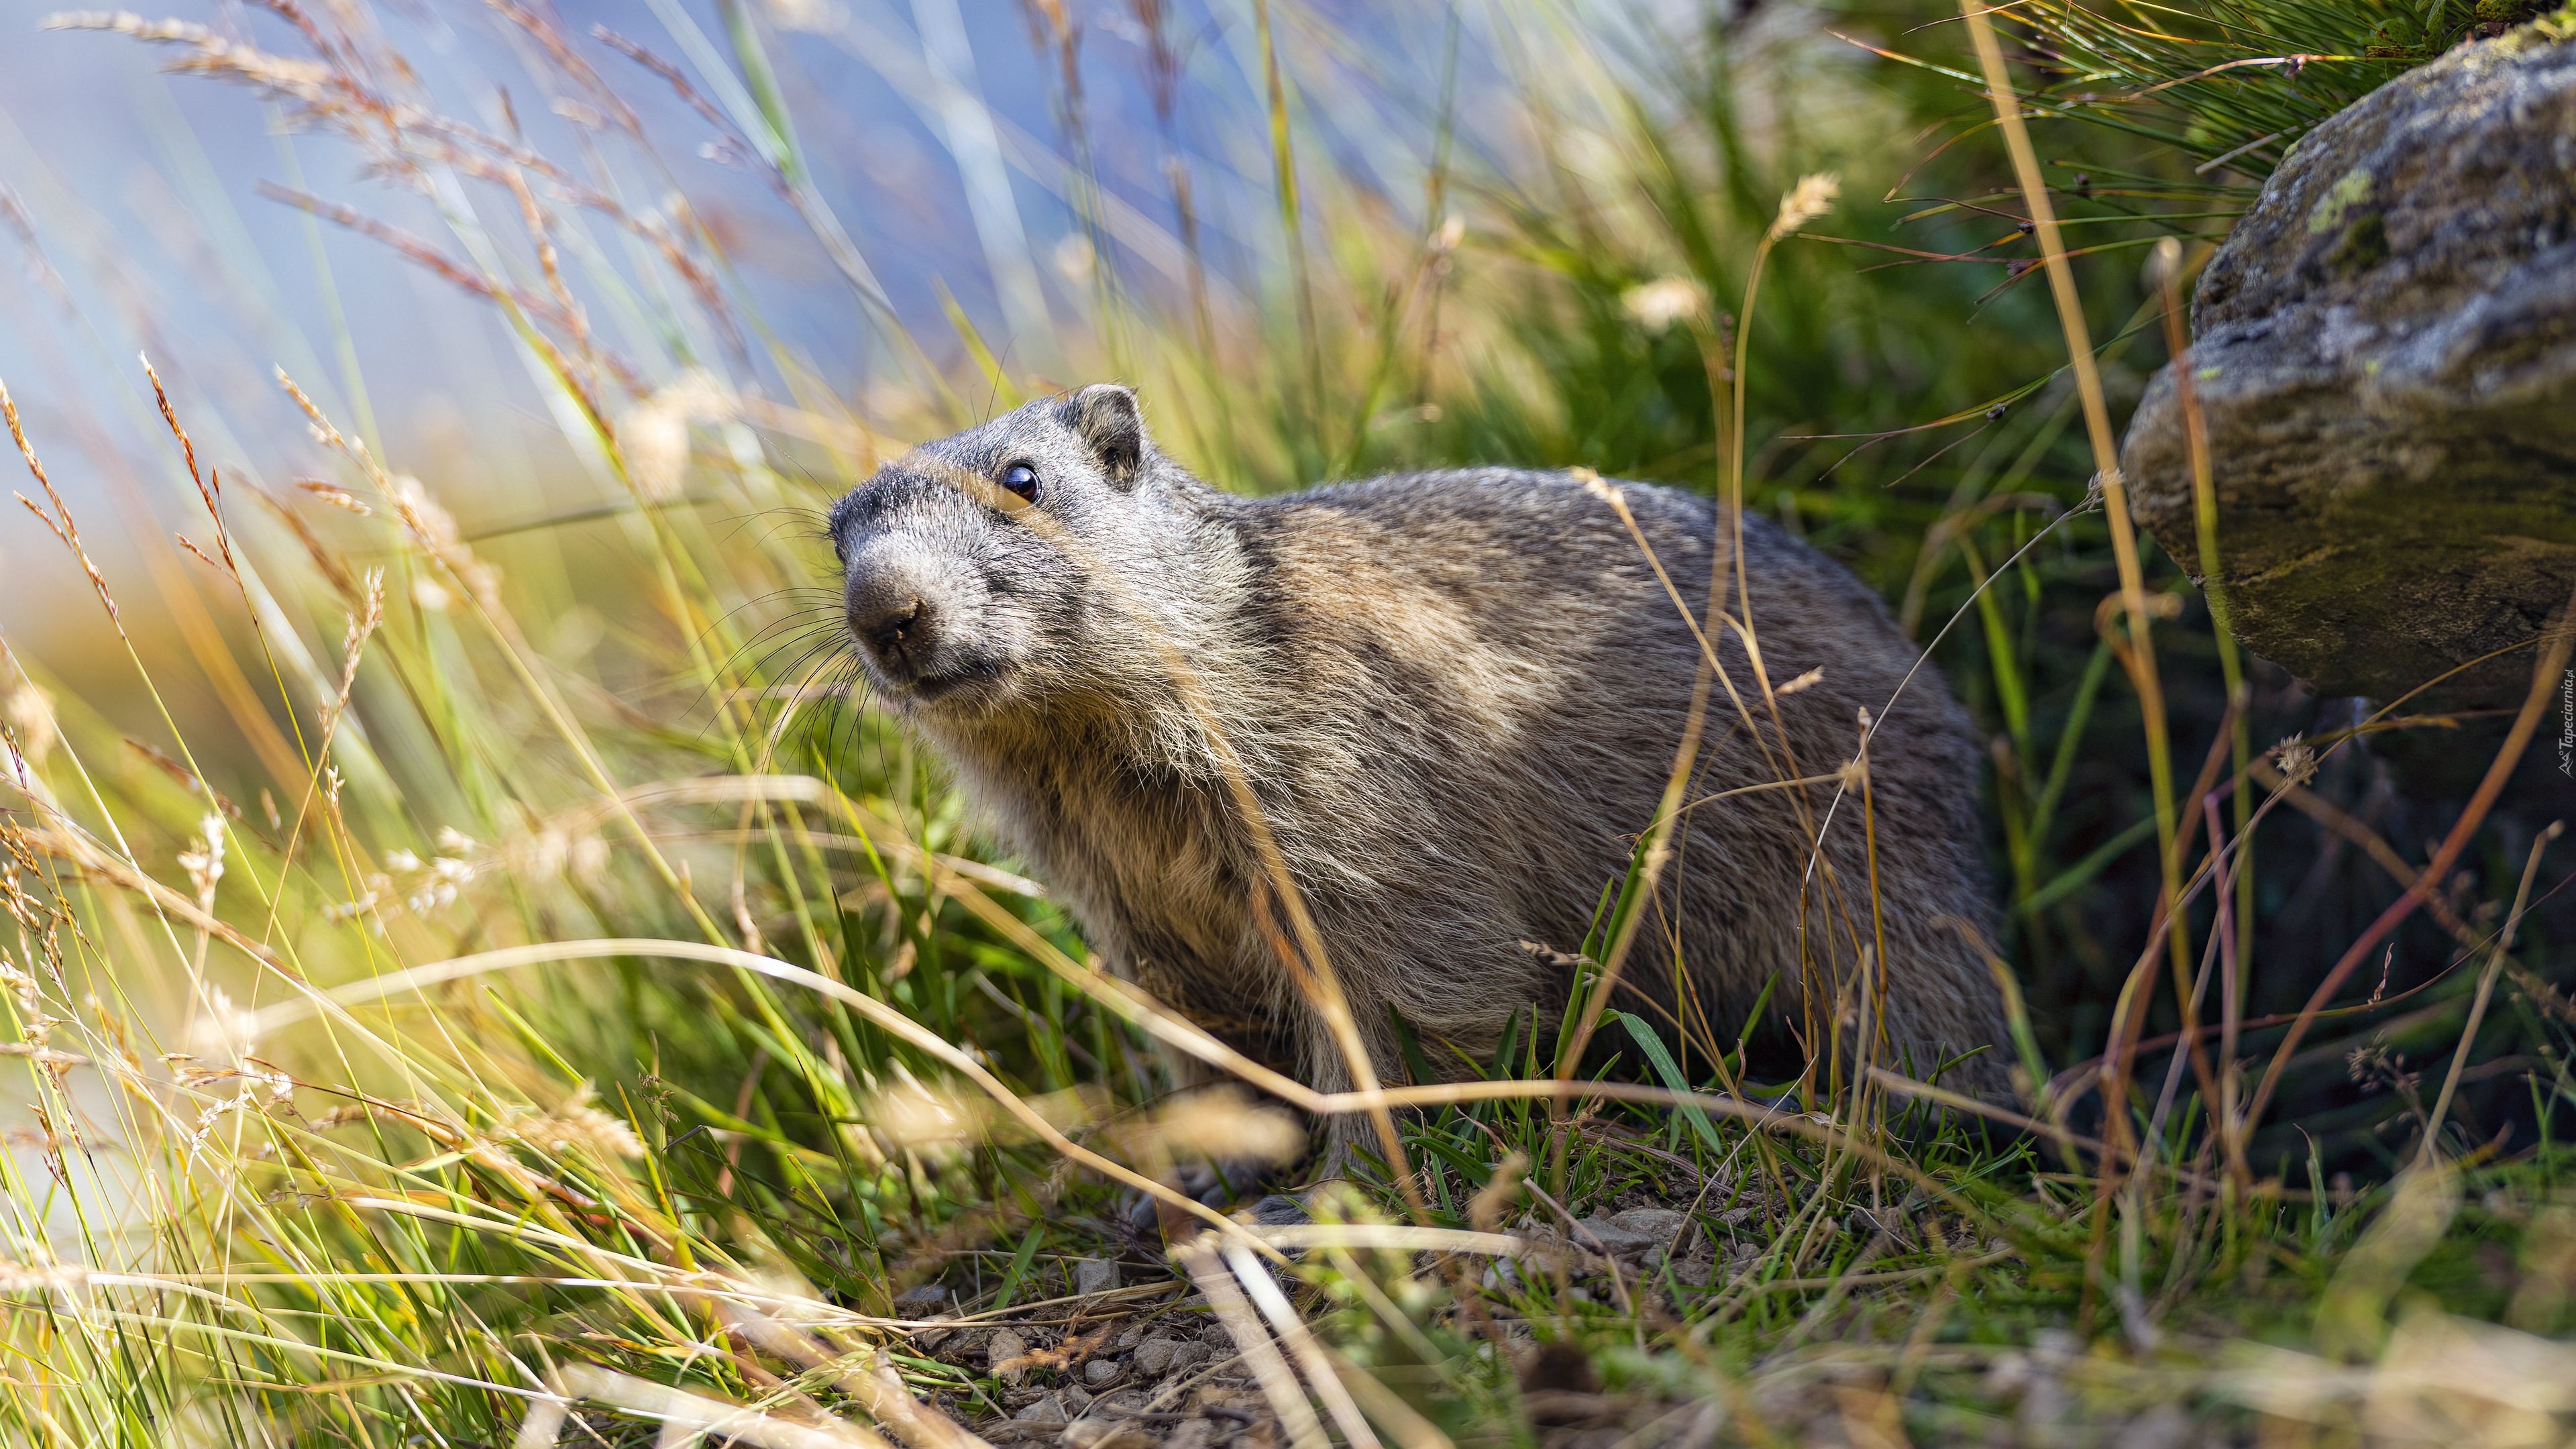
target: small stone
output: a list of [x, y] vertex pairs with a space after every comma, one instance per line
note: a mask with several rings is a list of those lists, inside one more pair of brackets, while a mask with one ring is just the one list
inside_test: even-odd
[[1005, 1328], [994, 1333], [987, 1346], [987, 1361], [991, 1369], [1005, 1384], [1017, 1386], [1026, 1375], [1025, 1359], [1029, 1351], [1026, 1341], [1013, 1330]]
[[1212, 1449], [1216, 1438], [1216, 1431], [1212, 1423], [1205, 1419], [1192, 1419], [1175, 1426], [1163, 1440], [1163, 1449]]
[[1069, 1386], [1062, 1391], [1062, 1397], [1068, 1409], [1074, 1414], [1078, 1415], [1088, 1410], [1095, 1400], [1095, 1396], [1083, 1386], [1078, 1384]]
[[893, 1298], [892, 1303], [897, 1316], [915, 1318], [924, 1317], [943, 1308], [948, 1301], [950, 1290], [942, 1284], [925, 1283], [906, 1290]]
[[1176, 1355], [1183, 1346], [1183, 1341], [1173, 1338], [1158, 1336], [1141, 1342], [1134, 1351], [1131, 1362], [1139, 1372], [1148, 1376], [1159, 1376], [1171, 1368]]
[[1082, 1419], [1069, 1424], [1061, 1434], [1058, 1441], [1066, 1449], [1152, 1449], [1153, 1440], [1135, 1425], [1104, 1419]]
[[1093, 1358], [1083, 1365], [1083, 1379], [1086, 1384], [1095, 1389], [1105, 1386], [1119, 1377], [1121, 1372], [1121, 1365], [1114, 1360], [1105, 1358]]
[[1684, 1213], [1674, 1209], [1655, 1207], [1639, 1207], [1613, 1215], [1609, 1221], [1616, 1227], [1651, 1238], [1660, 1244], [1671, 1244], [1690, 1224], [1690, 1218]]
[[2043, 1365], [2051, 1368], [2060, 1367], [2071, 1362], [2084, 1352], [2084, 1341], [2074, 1333], [2058, 1326], [2040, 1329], [2032, 1335], [2031, 1352], [2034, 1358]]
[[2065, 1436], [2059, 1431], [2075, 1406], [2074, 1395], [2061, 1378], [2051, 1372], [2035, 1376], [2026, 1389], [2017, 1408], [2016, 1417], [2022, 1429], [2023, 1441], [2036, 1443], [2065, 1442]]
[[1607, 1218], [1596, 1217], [1579, 1221], [1571, 1237], [1576, 1245], [1597, 1252], [1606, 1252], [1615, 1256], [1641, 1251], [1648, 1247], [1657, 1245], [1657, 1240], [1649, 1235], [1630, 1230]]
[[1175, 1350], [1169, 1370], [1174, 1373], [1187, 1372], [1213, 1359], [1216, 1355], [1210, 1348], [1203, 1344], [1183, 1342]]
[[2188, 1414], [2178, 1405], [2167, 1402], [2158, 1404], [2135, 1419], [2111, 1441], [2111, 1449], [2181, 1449], [2192, 1441], [2193, 1426]]
[[1125, 1353], [1135, 1349], [1143, 1340], [1145, 1329], [1142, 1324], [1130, 1324], [1114, 1341], [1114, 1351]]
[[1120, 1286], [1120, 1269], [1116, 1260], [1099, 1258], [1078, 1259], [1074, 1265], [1074, 1289], [1077, 1296], [1087, 1296], [1111, 1290]]
[[1063, 1425], [1069, 1422], [1070, 1415], [1061, 1397], [1055, 1394], [1047, 1394], [1016, 1413], [1014, 1419], [1022, 1423]]

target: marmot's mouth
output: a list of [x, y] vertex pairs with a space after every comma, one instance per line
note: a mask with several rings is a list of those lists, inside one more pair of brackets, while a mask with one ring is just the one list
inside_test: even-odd
[[980, 684], [989, 684], [1000, 680], [1002, 671], [998, 665], [989, 661], [980, 661], [940, 673], [917, 676], [893, 692], [913, 702], [925, 704], [934, 703]]

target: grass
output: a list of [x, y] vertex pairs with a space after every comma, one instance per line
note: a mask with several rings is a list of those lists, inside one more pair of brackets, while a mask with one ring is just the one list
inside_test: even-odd
[[[5, 656], [8, 1058], [25, 1084], [0, 1187], [1, 1415], [27, 1443], [747, 1443], [953, 1446], [1045, 1398], [1144, 1390], [1151, 1434], [1245, 1444], [2074, 1442], [2146, 1425], [2162, 1440], [2555, 1442], [2576, 1416], [2576, 1210], [2560, 1105], [2573, 1095], [2564, 868], [2524, 802], [2390, 806], [2412, 738], [2499, 747], [2499, 721], [2331, 711], [2226, 649], [2177, 571], [2087, 493], [2091, 446], [2163, 351], [2172, 287], [2121, 264], [2223, 223], [2288, 137], [2473, 22], [2466, 12], [2273, 4], [2018, 12], [1995, 59], [2043, 124], [2014, 168], [1956, 23], [1901, 7], [1847, 7], [1831, 25], [1923, 67], [1889, 65], [1781, 13], [1642, 54], [1558, 11], [1448, 28], [1427, 126], [1420, 206], [1400, 205], [1317, 139], [1331, 65], [1389, 64], [1315, 12], [1269, 5], [1219, 17], [1242, 42], [1268, 288], [1200, 252], [1216, 214], [1174, 141], [1207, 80], [1160, 6], [1133, 5], [1173, 166], [1157, 232], [1112, 234], [1108, 184], [1062, 162], [1097, 264], [1067, 364], [1138, 379], [1169, 447], [1243, 489], [1437, 461], [1529, 461], [1710, 488], [1803, 530], [1885, 590], [1987, 727], [2023, 1116], [1980, 1122], [1885, 1074], [1758, 1080], [1744, 1040], [1665, 1042], [1597, 985], [1637, 934], [1614, 914], [1575, 959], [1561, 1030], [1528, 1023], [1488, 1062], [1413, 1036], [1395, 1137], [1299, 1229], [1139, 1230], [1123, 1194], [1205, 1156], [1294, 1160], [1299, 1123], [1253, 1098], [1179, 1098], [1155, 1045], [1190, 1033], [1102, 975], [1045, 889], [980, 851], [934, 761], [846, 689], [827, 552], [798, 525], [901, 444], [1046, 387], [950, 300], [946, 335], [914, 334], [813, 175], [773, 11], [738, 5], [653, 42], [567, 34], [534, 9], [475, 15], [524, 39], [536, 81], [599, 118], [573, 164], [438, 109], [387, 31], [277, 2], [261, 49], [191, 28], [103, 22], [338, 139], [393, 181], [463, 188], [485, 208], [431, 239], [320, 196], [287, 198], [430, 269], [509, 329], [603, 489], [537, 526], [447, 483], [475, 460], [388, 458], [282, 374], [315, 439], [293, 458], [221, 457], [185, 388], [160, 409], [188, 516], [147, 597], [103, 569], [44, 467], [71, 421], [11, 414], [76, 607], [132, 685], [93, 701], [29, 651]], [[900, 382], [855, 408], [765, 318], [716, 230], [616, 199], [706, 137], [762, 178], [878, 328], [870, 363]], [[1487, 70], [1532, 142], [1499, 158], [1455, 145], [1457, 74]], [[2021, 226], [2034, 176], [2055, 194], [2060, 313]], [[1839, 207], [1783, 228], [1782, 197], [1830, 172]], [[680, 97], [689, 132], [626, 125], [645, 89]], [[1097, 155], [1078, 97], [1058, 96], [1064, 154]], [[1143, 1338], [1200, 1344], [1197, 1367], [1149, 1373]], [[2387, 951], [2366, 1001], [2316, 988]], [[1076, 46], [1078, 26], [1036, 5], [1040, 45]], [[1178, 260], [1159, 285], [1130, 273], [1147, 246]]]

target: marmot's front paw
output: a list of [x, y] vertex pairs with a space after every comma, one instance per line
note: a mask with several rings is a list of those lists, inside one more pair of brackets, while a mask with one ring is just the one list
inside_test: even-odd
[[[1202, 1160], [1181, 1166], [1166, 1184], [1206, 1206], [1223, 1210], [1244, 1200], [1271, 1182], [1274, 1169], [1263, 1163], [1240, 1161], [1213, 1164]], [[1164, 1215], [1178, 1212], [1144, 1191], [1130, 1188], [1121, 1200], [1121, 1219], [1139, 1236], [1152, 1236], [1165, 1227]], [[1301, 1205], [1299, 1217], [1281, 1221], [1306, 1222]], [[1274, 1201], [1296, 1201], [1274, 1197], [1262, 1199], [1264, 1205]]]
[[1264, 1197], [1249, 1210], [1249, 1216], [1254, 1224], [1262, 1226], [1296, 1226], [1313, 1223], [1313, 1216], [1307, 1204], [1298, 1197], [1274, 1193]]

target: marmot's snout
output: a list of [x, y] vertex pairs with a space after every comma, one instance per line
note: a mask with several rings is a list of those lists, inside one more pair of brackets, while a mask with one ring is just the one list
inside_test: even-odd
[[845, 615], [851, 631], [877, 665], [893, 680], [907, 681], [916, 674], [934, 643], [941, 619], [928, 601], [915, 570], [896, 560], [862, 558], [845, 579]]
[[885, 692], [927, 701], [990, 671], [959, 631], [964, 618], [953, 579], [944, 578], [931, 559], [899, 538], [884, 538], [854, 554], [844, 574], [844, 613], [852, 635]]

